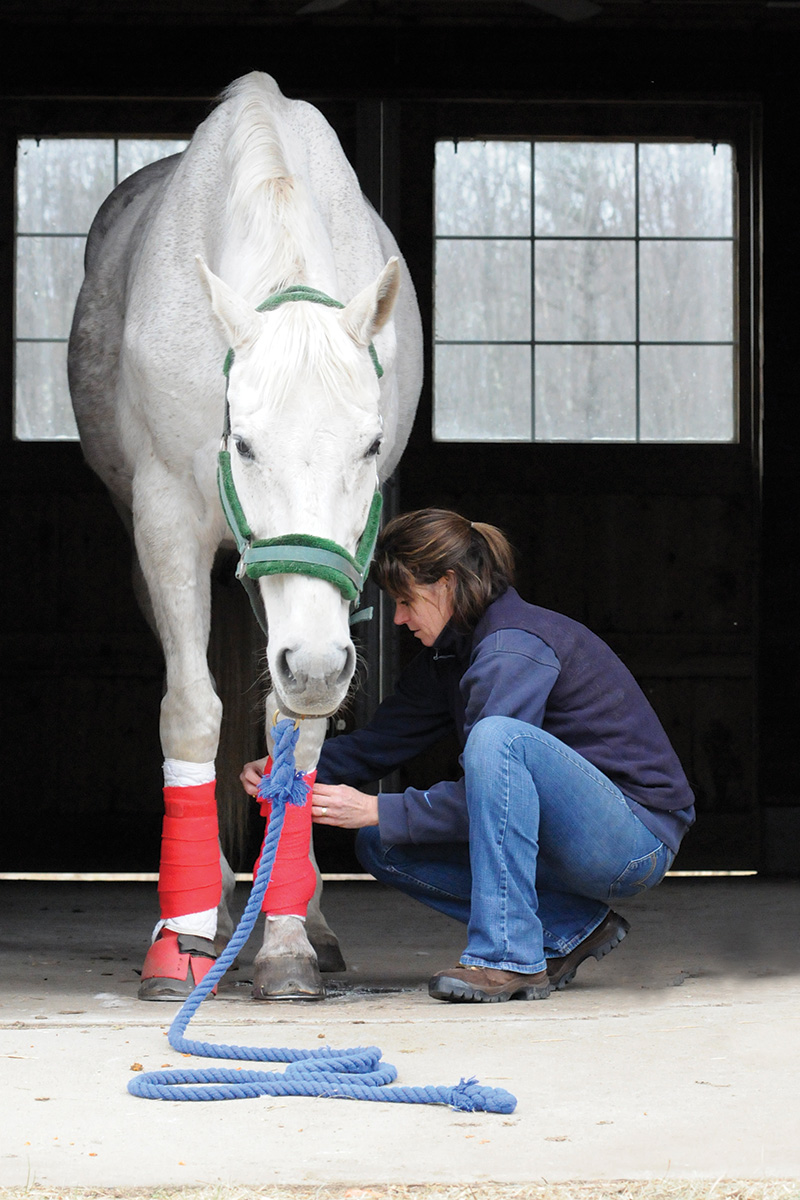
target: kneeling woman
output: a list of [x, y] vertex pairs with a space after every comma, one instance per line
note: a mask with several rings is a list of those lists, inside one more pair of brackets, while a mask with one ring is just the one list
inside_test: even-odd
[[[656, 885], [663, 878], [694, 815], [692, 793], [679, 762], [653, 710], [628, 670], [605, 643], [573, 619], [523, 601], [513, 585], [513, 553], [503, 534], [493, 526], [470, 522], [454, 512], [429, 509], [402, 515], [389, 522], [380, 538], [372, 572], [396, 604], [395, 624], [406, 625], [423, 646], [366, 727], [324, 743], [313, 798], [313, 817], [317, 823], [359, 829], [355, 848], [362, 865], [378, 879], [467, 924], [467, 945], [459, 964], [434, 975], [428, 989], [434, 999], [471, 1002], [543, 998], [572, 979], [579, 964], [591, 955], [598, 959], [619, 944], [630, 926], [608, 906]], [[462, 779], [372, 796], [356, 789], [384, 776], [455, 729], [462, 748]], [[248, 791], [257, 784], [261, 763], [247, 766], [242, 777]]]

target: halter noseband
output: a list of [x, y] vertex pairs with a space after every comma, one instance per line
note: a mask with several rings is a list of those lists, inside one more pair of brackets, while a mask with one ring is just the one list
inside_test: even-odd
[[[217, 479], [222, 507], [229, 526], [235, 538], [240, 557], [235, 574], [247, 590], [253, 610], [265, 635], [267, 631], [261, 612], [255, 580], [262, 576], [278, 574], [302, 574], [330, 582], [340, 590], [345, 599], [355, 606], [365, 585], [379, 530], [382, 501], [380, 490], [375, 490], [364, 530], [354, 556], [333, 540], [304, 534], [290, 534], [268, 539], [255, 539], [246, 518], [234, 484], [228, 442], [231, 430], [228, 391], [230, 370], [235, 356], [232, 346], [225, 357], [223, 372], [226, 378], [224, 429], [218, 459]], [[293, 286], [268, 298], [255, 310], [261, 312], [271, 310], [286, 302], [303, 300], [343, 309], [341, 302], [304, 285]], [[384, 374], [374, 347], [370, 342], [369, 353], [378, 378]], [[351, 624], [371, 618], [371, 608], [352, 613]]]

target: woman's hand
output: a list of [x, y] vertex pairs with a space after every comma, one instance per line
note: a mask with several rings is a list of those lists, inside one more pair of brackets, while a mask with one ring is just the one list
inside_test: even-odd
[[[345, 785], [314, 784], [312, 799], [312, 818], [315, 823], [354, 829], [370, 825], [378, 825], [378, 798]], [[267, 760], [266, 756], [261, 759], [246, 763], [239, 777], [245, 792], [252, 796], [256, 795]]]
[[312, 798], [312, 818], [315, 823], [353, 829], [378, 825], [378, 797], [358, 791], [346, 785], [330, 785], [315, 783]]
[[262, 777], [267, 760], [266, 755], [264, 758], [245, 764], [245, 765], [239, 777], [245, 791], [251, 796], [255, 796]]

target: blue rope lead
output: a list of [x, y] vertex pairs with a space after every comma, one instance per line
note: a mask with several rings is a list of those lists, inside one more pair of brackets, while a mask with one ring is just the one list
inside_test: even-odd
[[290, 720], [279, 721], [274, 730], [273, 773], [259, 786], [259, 794], [272, 800], [272, 811], [264, 841], [259, 868], [243, 915], [229, 944], [184, 1003], [169, 1029], [169, 1045], [179, 1053], [214, 1058], [289, 1064], [283, 1072], [217, 1068], [157, 1071], [135, 1076], [128, 1084], [128, 1092], [141, 1098], [184, 1101], [215, 1100], [295, 1095], [402, 1103], [445, 1104], [457, 1110], [512, 1113], [516, 1106], [516, 1097], [503, 1089], [480, 1086], [473, 1077], [451, 1087], [386, 1087], [398, 1077], [395, 1066], [381, 1062], [382, 1052], [377, 1046], [338, 1050], [328, 1047], [308, 1049], [252, 1047], [193, 1041], [183, 1036], [198, 1007], [246, 944], [257, 918], [270, 877], [283, 824], [286, 803], [303, 804], [306, 790], [294, 765], [294, 749], [299, 735]]

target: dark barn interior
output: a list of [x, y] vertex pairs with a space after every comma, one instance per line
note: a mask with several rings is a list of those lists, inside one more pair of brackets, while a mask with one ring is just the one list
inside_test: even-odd
[[[3, 577], [2, 616], [5, 770], [2, 872], [155, 871], [162, 809], [157, 711], [162, 687], [160, 653], [132, 597], [128, 535], [74, 442], [16, 440], [13, 435], [15, 154], [20, 137], [189, 136], [226, 83], [254, 68], [273, 75], [286, 95], [311, 100], [333, 124], [366, 192], [393, 229], [415, 279], [426, 335], [426, 380], [415, 428], [389, 498], [398, 509], [440, 504], [503, 527], [519, 552], [522, 594], [585, 622], [609, 642], [641, 682], [676, 745], [698, 796], [698, 822], [675, 863], [676, 869], [800, 875], [800, 794], [798, 790], [798, 680], [800, 673], [797, 444], [800, 415], [793, 369], [800, 253], [792, 162], [800, 123], [800, 4], [749, 0], [599, 0], [598, 4], [493, 0], [359, 0], [309, 13], [301, 0], [5, 0], [1, 7], [0, 374]], [[433, 440], [431, 387], [433, 155], [437, 138], [492, 137], [719, 139], [736, 147], [739, 257], [737, 292], [738, 440], [725, 443], [447, 443]], [[221, 757], [230, 802], [242, 812], [236, 775], [243, 760], [260, 752], [257, 632], [237, 585], [221, 563], [216, 589], [212, 660], [240, 701], [227, 711]], [[366, 636], [369, 673], [350, 719], [361, 719], [407, 647], [376, 627]], [[355, 869], [348, 836], [320, 841], [323, 871]], [[418, 781], [442, 768], [446, 752], [414, 767]], [[240, 864], [243, 870], [258, 832], [247, 827]]]

